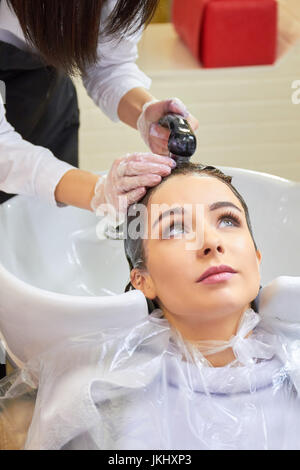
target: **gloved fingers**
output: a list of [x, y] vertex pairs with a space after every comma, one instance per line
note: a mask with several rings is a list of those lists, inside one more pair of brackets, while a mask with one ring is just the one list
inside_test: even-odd
[[[171, 169], [176, 167], [176, 163], [170, 158], [148, 153], [146, 154], [135, 154], [121, 159], [115, 160], [107, 177], [99, 177], [98, 183], [96, 184], [94, 197], [91, 202], [91, 208], [96, 213], [100, 206], [108, 204], [120, 212], [126, 210], [128, 204], [133, 204], [145, 195], [147, 187], [153, 187], [157, 185], [161, 182], [163, 177], [167, 176], [171, 173]], [[130, 202], [127, 204], [127, 197]]]
[[145, 111], [145, 116], [146, 120], [150, 123], [154, 123], [159, 121], [162, 117], [170, 113], [176, 113], [181, 115], [185, 118], [189, 117], [189, 113], [185, 105], [177, 98], [173, 98], [162, 101], [155, 102], [148, 106]]
[[138, 202], [139, 201], [145, 196], [147, 191], [145, 187], [141, 187], [127, 193], [126, 195], [127, 199], [128, 207], [133, 204]]
[[[151, 137], [156, 137], [160, 138], [165, 141], [164, 142], [164, 146], [169, 139], [170, 135], [170, 131], [167, 129], [161, 126], [157, 123], [153, 123], [150, 127], [149, 136]], [[186, 110], [186, 114], [185, 118], [189, 123], [191, 127], [194, 131], [198, 129], [199, 125], [199, 121], [191, 114], [187, 111]], [[186, 109], [184, 105], [182, 103], [182, 107], [177, 105], [177, 101], [173, 101], [171, 106], [170, 104], [170, 109], [175, 110], [177, 109], [176, 114], [180, 114], [183, 115], [184, 109]], [[181, 113], [177, 112], [181, 109]], [[179, 99], [178, 101], [181, 103]], [[168, 114], [169, 110], [166, 114]], [[171, 111], [174, 112], [176, 111]]]
[[160, 175], [164, 177], [169, 175], [172, 170], [169, 165], [154, 163], [150, 161], [148, 162], [129, 161], [126, 166], [122, 166], [119, 173], [117, 174], [121, 177], [126, 176], [136, 176], [148, 174], [156, 174]]
[[[138, 202], [139, 201], [146, 195], [147, 191], [145, 187], [140, 187], [126, 193], [118, 196], [117, 198], [118, 204], [118, 208], [117, 212], [113, 212], [112, 215], [115, 219], [115, 222], [117, 222], [117, 224], [124, 222], [128, 209], [128, 207]], [[114, 206], [114, 211], [116, 210], [116, 206]]]
[[152, 174], [147, 174], [147, 175], [124, 177], [121, 179], [119, 184], [118, 189], [120, 192], [127, 193], [138, 188], [143, 187], [153, 187], [157, 185], [162, 182], [162, 177], [158, 175]]
[[166, 158], [157, 154], [151, 153], [135, 153], [137, 154], [130, 155], [125, 158], [126, 161], [130, 160], [144, 162], [148, 162], [150, 161], [154, 163], [161, 164], [169, 165], [172, 169], [173, 167], [173, 160], [170, 158]]
[[179, 99], [177, 98], [173, 98], [171, 99], [166, 101], [166, 109], [165, 114], [172, 113], [179, 114], [183, 116], [186, 120], [190, 115], [190, 114], [187, 108], [183, 102]]
[[165, 156], [170, 155], [170, 153], [168, 149], [168, 145], [164, 146], [163, 147], [161, 141], [158, 140], [160, 139], [150, 139], [149, 145], [151, 150], [156, 153], [161, 154], [159, 155]]
[[149, 145], [152, 151], [161, 155], [167, 156], [170, 153], [168, 147], [170, 132], [169, 130], [161, 126], [157, 123], [151, 125], [149, 135]]
[[[167, 158], [162, 156], [156, 155], [150, 153], [136, 154], [130, 155], [118, 161], [117, 168], [117, 175], [120, 177], [127, 176], [131, 176], [135, 174], [133, 170], [135, 164], [140, 162], [139, 169], [139, 175], [141, 170], [142, 173], [151, 173], [151, 165], [156, 165], [154, 173], [157, 173], [158, 167], [161, 166], [162, 172], [160, 170], [158, 174], [162, 174], [165, 176], [165, 167], [172, 169], [175, 167], [174, 162], [171, 158]], [[144, 165], [144, 171], [142, 171], [142, 165]]]
[[[170, 136], [170, 131], [157, 123], [155, 123], [151, 125], [149, 133], [151, 139], [152, 138], [158, 138], [162, 141], [164, 146], [168, 144]], [[191, 127], [194, 131], [198, 129], [199, 127], [199, 122], [193, 115], [189, 114], [189, 115], [186, 119], [189, 123]]]
[[165, 113], [167, 114], [171, 112], [173, 113], [182, 115], [189, 123], [191, 127], [194, 131], [198, 129], [199, 125], [199, 123], [197, 119], [188, 111], [186, 107], [182, 102], [182, 101], [177, 98], [173, 98], [167, 105], [169, 110]]
[[157, 123], [155, 123], [151, 125], [149, 133], [150, 134], [150, 138], [153, 138], [160, 139], [160, 140], [164, 146], [168, 144], [170, 136], [170, 130], [163, 127]]

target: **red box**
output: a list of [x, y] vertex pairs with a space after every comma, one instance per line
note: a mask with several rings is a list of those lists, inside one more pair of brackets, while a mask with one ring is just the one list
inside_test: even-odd
[[208, 68], [259, 65], [273, 64], [276, 59], [277, 41], [277, 0], [173, 0], [173, 21], [176, 31], [203, 66]]

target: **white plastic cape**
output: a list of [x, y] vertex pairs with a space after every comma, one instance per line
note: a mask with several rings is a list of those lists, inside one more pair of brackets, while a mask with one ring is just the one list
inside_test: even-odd
[[[287, 314], [275, 283], [265, 292], [261, 302], [260, 315], [249, 309], [241, 319], [237, 334], [228, 343], [206, 342], [192, 345], [184, 341], [176, 331], [172, 330], [159, 311], [127, 329], [112, 329], [65, 341], [29, 364], [26, 368], [0, 383], [0, 408], [13, 428], [11, 404], [26, 405], [33, 403], [34, 412], [32, 422], [26, 437], [25, 449], [81, 449], [132, 450], [149, 449], [154, 450], [233, 449], [300, 449], [300, 311], [299, 307], [300, 283], [298, 278], [294, 307]], [[226, 367], [214, 368], [210, 366], [209, 355], [230, 347], [234, 350], [236, 359]], [[276, 297], [279, 308], [274, 315], [270, 311]], [[15, 436], [23, 431], [15, 423]]]

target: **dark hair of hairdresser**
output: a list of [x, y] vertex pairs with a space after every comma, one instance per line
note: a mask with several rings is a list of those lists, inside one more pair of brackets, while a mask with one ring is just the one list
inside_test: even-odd
[[[97, 48], [102, 8], [107, 0], [8, 0], [18, 18], [27, 41], [38, 50], [46, 64], [63, 70], [69, 74], [74, 74], [85, 69], [89, 65], [95, 62], [97, 58]], [[117, 38], [121, 38], [123, 33], [130, 31], [135, 32], [143, 25], [150, 21], [157, 7], [158, 0], [118, 0], [102, 33], [106, 35], [112, 35]]]
[[[178, 175], [199, 174], [204, 174], [218, 179], [228, 186], [240, 202], [244, 210], [248, 228], [256, 250], [257, 246], [254, 237], [247, 205], [242, 196], [232, 184], [232, 177], [226, 175], [217, 168], [210, 166], [206, 166], [199, 164], [187, 163], [189, 164], [184, 164], [174, 170], [173, 171], [170, 176], [166, 177], [161, 184], [162, 184], [167, 180]], [[144, 241], [142, 237], [133, 240], [130, 236], [128, 228], [129, 228], [131, 223], [137, 216], [133, 216], [129, 215], [130, 211], [129, 207], [126, 226], [127, 230], [124, 241], [125, 253], [130, 267], [130, 271], [137, 267], [142, 269], [146, 267], [146, 257], [144, 247]], [[139, 203], [147, 208], [149, 200], [152, 195], [159, 187], [159, 186], [149, 189], [146, 195]], [[150, 312], [155, 308], [159, 308], [158, 304], [154, 301], [148, 301], [148, 304]], [[130, 282], [126, 288], [126, 292], [135, 289]], [[256, 310], [254, 302], [251, 307]]]

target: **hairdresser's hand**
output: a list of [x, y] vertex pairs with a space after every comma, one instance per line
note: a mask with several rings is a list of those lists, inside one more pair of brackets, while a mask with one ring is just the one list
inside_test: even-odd
[[[174, 161], [170, 158], [149, 153], [135, 153], [119, 159], [114, 162], [110, 171], [107, 177], [100, 177], [95, 190], [95, 194], [91, 204], [92, 209], [96, 214], [101, 215], [108, 212], [115, 211], [121, 216], [126, 214], [128, 206], [137, 202], [146, 194], [147, 188], [157, 186], [162, 180], [162, 178], [170, 174], [172, 170], [176, 165]], [[106, 205], [111, 207], [104, 207]]]
[[143, 139], [150, 149], [153, 152], [160, 155], [169, 155], [168, 144], [170, 134], [169, 130], [162, 127], [158, 123], [161, 118], [170, 113], [174, 113], [182, 115], [189, 123], [192, 129], [195, 130], [198, 128], [199, 124], [196, 118], [193, 117], [188, 111], [184, 104], [177, 98], [175, 98], [162, 101], [152, 101], [145, 104], [141, 115], [138, 121], [137, 126]]

